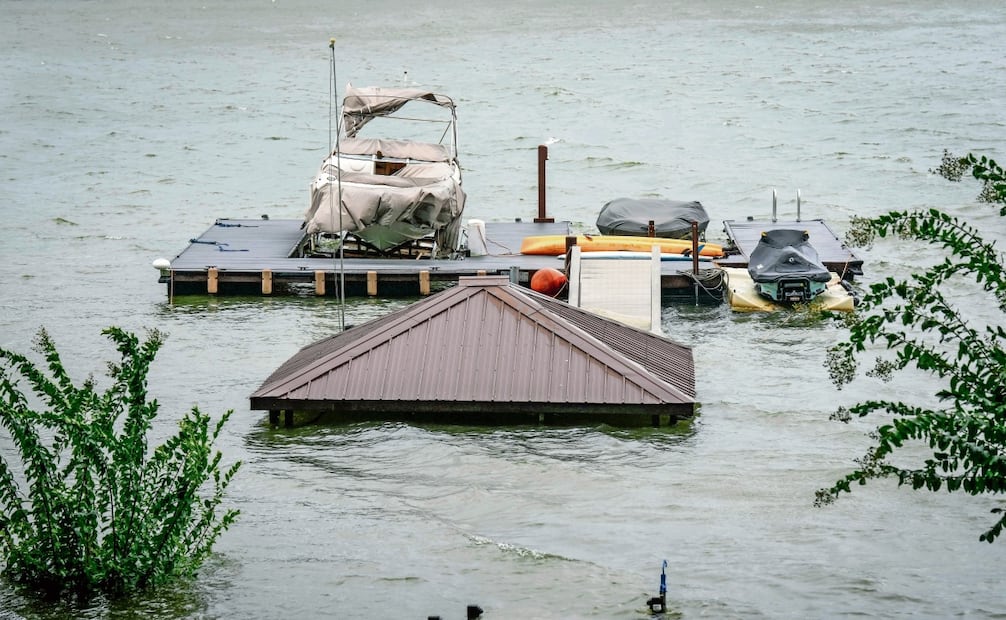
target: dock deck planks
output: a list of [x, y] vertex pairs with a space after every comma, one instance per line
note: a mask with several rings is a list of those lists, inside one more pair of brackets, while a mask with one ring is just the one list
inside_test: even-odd
[[[434, 281], [456, 281], [460, 276], [507, 273], [515, 266], [522, 274], [522, 282], [529, 281], [531, 272], [546, 267], [562, 268], [562, 262], [552, 257], [519, 255], [521, 240], [528, 235], [564, 235], [570, 232], [569, 222], [551, 223], [516, 222], [510, 223], [487, 222], [486, 229], [490, 255], [456, 260], [420, 258], [347, 258], [341, 259], [291, 257], [304, 238], [301, 220], [220, 219], [171, 260], [170, 267], [162, 274], [161, 281], [168, 283], [169, 295], [214, 292], [217, 285], [242, 285], [241, 293], [252, 293], [250, 285], [263, 285], [261, 293], [271, 292], [272, 284], [315, 282], [319, 271], [330, 284], [325, 290], [334, 290], [335, 276], [342, 268], [348, 288], [366, 286], [375, 279], [386, 283], [393, 282], [421, 288], [420, 278]], [[375, 294], [368, 286], [368, 294]]]

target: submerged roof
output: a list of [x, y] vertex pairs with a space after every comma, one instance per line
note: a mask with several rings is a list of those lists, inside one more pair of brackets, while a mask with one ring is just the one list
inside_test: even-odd
[[545, 411], [553, 413], [606, 414], [624, 413], [690, 415], [694, 405], [694, 368], [691, 348], [662, 337], [617, 323], [508, 282], [504, 276], [462, 278], [458, 285], [395, 312], [304, 347], [269, 376], [251, 398], [252, 410], [341, 410], [384, 412], [431, 411], [514, 412]]

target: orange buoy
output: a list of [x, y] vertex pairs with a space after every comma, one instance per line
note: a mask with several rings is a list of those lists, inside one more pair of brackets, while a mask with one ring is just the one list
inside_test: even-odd
[[538, 270], [534, 273], [531, 279], [530, 284], [531, 289], [537, 292], [554, 297], [563, 289], [567, 282], [566, 276], [560, 271], [554, 268], [546, 268]]

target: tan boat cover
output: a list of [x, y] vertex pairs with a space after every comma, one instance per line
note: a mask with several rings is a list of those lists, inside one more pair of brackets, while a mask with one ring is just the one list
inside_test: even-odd
[[392, 176], [351, 173], [343, 172], [341, 181], [342, 209], [338, 209], [339, 182], [327, 180], [326, 175], [320, 176], [312, 185], [311, 204], [306, 218], [308, 233], [323, 232], [336, 233], [342, 230], [357, 233], [379, 226], [402, 232], [401, 239], [383, 236], [379, 240], [360, 234], [381, 250], [388, 250], [409, 240], [435, 233], [437, 246], [443, 250], [456, 248], [465, 197], [463, 190], [450, 176], [438, 178], [396, 175]]
[[350, 84], [347, 88], [343, 103], [344, 134], [352, 139], [367, 122], [377, 116], [385, 116], [393, 113], [411, 101], [421, 99], [446, 108], [453, 108], [453, 102], [449, 97], [421, 89], [409, 88], [370, 87], [360, 88], [354, 87]]
[[[453, 103], [448, 97], [417, 89], [371, 88], [357, 89], [349, 86], [344, 103], [344, 134], [334, 153], [324, 161], [310, 189], [311, 202], [305, 216], [307, 233], [353, 233], [382, 252], [391, 250], [409, 241], [434, 234], [439, 255], [456, 249], [460, 231], [460, 217], [464, 208], [465, 196], [460, 184], [461, 175], [453, 150], [444, 144], [409, 140], [356, 137], [356, 132], [371, 118], [390, 114], [411, 101], [422, 100], [453, 109]], [[394, 163], [393, 174], [374, 174], [377, 163]]]
[[357, 155], [368, 156], [380, 153], [380, 157], [398, 159], [411, 159], [429, 162], [450, 162], [451, 155], [446, 145], [421, 142], [375, 138], [345, 138], [340, 142], [339, 149], [344, 155]]

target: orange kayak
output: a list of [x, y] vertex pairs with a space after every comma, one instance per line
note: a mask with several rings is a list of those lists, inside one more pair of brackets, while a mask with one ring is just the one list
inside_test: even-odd
[[[653, 245], [659, 246], [662, 254], [682, 254], [692, 249], [692, 240], [651, 237], [602, 235], [578, 235], [576, 241], [582, 252], [619, 251], [650, 252]], [[521, 253], [535, 255], [560, 255], [566, 252], [566, 236], [560, 235], [526, 236], [522, 242]], [[721, 245], [699, 242], [700, 255], [710, 257], [722, 257], [724, 253]]]

